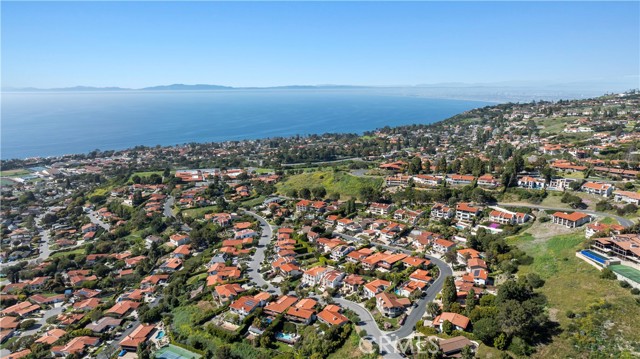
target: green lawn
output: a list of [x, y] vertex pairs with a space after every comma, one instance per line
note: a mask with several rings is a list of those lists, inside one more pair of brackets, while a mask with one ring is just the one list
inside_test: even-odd
[[546, 127], [540, 132], [542, 133], [553, 134], [562, 133], [567, 124], [575, 121], [578, 117], [564, 117], [562, 118], [545, 118], [538, 121], [537, 120], [537, 124]]
[[187, 285], [190, 285], [198, 281], [206, 279], [206, 278], [208, 275], [209, 274], [205, 272], [193, 276], [188, 279], [187, 281]]
[[[637, 324], [640, 319], [640, 310], [629, 290], [621, 288], [617, 281], [600, 279], [600, 271], [575, 256], [576, 251], [583, 248], [584, 237], [582, 233], [557, 236], [545, 241], [535, 240], [529, 234], [509, 239], [534, 258], [533, 264], [520, 267], [519, 276], [537, 272], [547, 283], [538, 290], [548, 298], [548, 307], [550, 318], [559, 323], [563, 332], [577, 319], [570, 319], [566, 314], [569, 310], [575, 313], [590, 312], [592, 304], [604, 299], [614, 307], [608, 314], [609, 323], [597, 323], [604, 338], [616, 338], [618, 344], [640, 343], [640, 333], [637, 329]], [[577, 350], [569, 335], [561, 334], [554, 337], [552, 342], [539, 348], [533, 357], [546, 358], [588, 357], [588, 353]], [[605, 345], [600, 349], [604, 357], [615, 357], [614, 348], [605, 340]]]
[[[161, 176], [162, 176], [164, 171], [163, 170], [161, 171], [145, 171], [135, 172], [131, 175], [129, 179], [135, 175], [136, 175], [142, 178], [143, 177], [147, 177], [151, 175], [152, 174], [157, 174]], [[175, 174], [175, 170], [171, 171], [170, 170], [170, 174]]]
[[335, 193], [339, 193], [342, 198], [357, 198], [362, 188], [368, 186], [376, 188], [381, 188], [383, 182], [382, 178], [368, 177], [357, 177], [347, 173], [339, 172], [335, 173], [332, 171], [315, 171], [317, 172], [304, 173], [292, 176], [288, 178], [284, 181], [277, 184], [278, 192], [282, 194], [286, 194], [291, 189], [299, 190], [303, 188], [312, 189], [318, 187], [324, 187], [328, 195]]
[[60, 257], [67, 256], [71, 254], [75, 254], [76, 255], [81, 254], [85, 254], [85, 249], [82, 247], [78, 248], [76, 248], [72, 250], [60, 251], [54, 253], [49, 257], [51, 258], [55, 258]]
[[189, 209], [182, 210], [181, 213], [186, 216], [194, 218], [203, 218], [205, 214], [219, 212], [220, 210], [218, 206], [207, 206], [205, 207]]
[[0, 171], [0, 177], [18, 177], [32, 173], [30, 171], [23, 169], [15, 169], [13, 170]]
[[111, 190], [110, 188], [97, 188], [87, 197], [98, 196], [107, 196]]
[[266, 198], [266, 196], [260, 196], [258, 197], [240, 202], [240, 204], [244, 206], [249, 208], [252, 207], [262, 204]]

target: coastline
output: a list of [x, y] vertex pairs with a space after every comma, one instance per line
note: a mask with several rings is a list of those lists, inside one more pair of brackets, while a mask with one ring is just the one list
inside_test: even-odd
[[10, 107], [4, 105], [1, 160], [41, 157], [46, 158], [88, 153], [96, 149], [103, 151], [118, 151], [140, 146], [151, 147], [159, 145], [164, 147], [190, 143], [223, 143], [231, 141], [246, 141], [328, 134], [360, 134], [388, 126], [394, 127], [415, 124], [429, 124], [441, 121], [475, 108], [493, 105], [489, 102], [419, 97], [398, 94], [350, 90], [325, 90], [231, 91], [227, 90], [195, 91], [96, 92], [22, 93], [4, 97], [3, 103], [8, 99], [23, 103]]

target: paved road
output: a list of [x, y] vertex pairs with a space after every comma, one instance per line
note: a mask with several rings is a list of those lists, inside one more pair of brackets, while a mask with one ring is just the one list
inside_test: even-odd
[[173, 196], [168, 196], [165, 202], [163, 212], [164, 216], [169, 217], [174, 217], [173, 211], [172, 209], [175, 199]]
[[[361, 328], [376, 339], [376, 341], [385, 351], [384, 357], [394, 359], [401, 357], [393, 351], [393, 346], [396, 340], [409, 336], [414, 331], [414, 327], [424, 314], [427, 303], [433, 300], [442, 288], [444, 282], [444, 278], [453, 274], [451, 268], [445, 263], [437, 258], [427, 256], [428, 259], [438, 267], [440, 271], [440, 275], [427, 289], [426, 296], [418, 301], [418, 305], [412, 309], [401, 328], [391, 333], [381, 331], [378, 327], [370, 312], [360, 305], [354, 302], [338, 297], [334, 298], [335, 302], [354, 311], [360, 317], [362, 324]], [[265, 257], [265, 246], [270, 242], [273, 233], [273, 229], [269, 223], [262, 217], [250, 211], [246, 211], [246, 213], [260, 221], [262, 229], [262, 236], [259, 241], [259, 245], [248, 266], [253, 270], [249, 274], [253, 282], [260, 286], [266, 284], [269, 290], [280, 291], [267, 281], [266, 282], [258, 270]], [[384, 245], [379, 245], [386, 249], [400, 251], [407, 254], [412, 254], [411, 250], [399, 247]], [[341, 233], [335, 232], [334, 235], [338, 235], [348, 240], [358, 242], [360, 239]]]
[[[441, 291], [446, 277], [454, 274], [451, 267], [441, 260], [430, 256], [426, 256], [431, 262], [439, 268], [440, 274], [436, 280], [428, 287], [425, 297], [420, 299], [411, 311], [400, 328], [393, 332], [383, 332], [378, 327], [370, 312], [358, 304], [342, 298], [335, 298], [336, 302], [341, 304], [357, 313], [364, 322], [363, 328], [371, 335], [375, 338], [380, 338], [377, 343], [382, 346], [389, 342], [394, 343], [396, 340], [404, 338], [412, 334], [416, 323], [421, 319], [425, 312], [427, 303], [434, 300], [437, 294]], [[390, 250], [399, 251], [408, 254], [412, 254], [411, 250], [405, 248], [375, 243], [375, 245]], [[358, 242], [358, 238], [338, 232], [332, 233], [348, 240]], [[385, 357], [393, 358], [400, 357], [396, 354], [393, 354], [390, 346]]]
[[51, 317], [57, 316], [63, 312], [65, 308], [63, 308], [62, 303], [56, 303], [52, 308], [45, 311], [43, 317], [37, 319], [34, 328], [23, 332], [19, 335], [22, 337], [31, 335], [35, 334], [46, 324], [46, 320]]
[[87, 213], [87, 215], [91, 222], [99, 226], [108, 231], [110, 230], [110, 225], [100, 220], [96, 211], [91, 211]]
[[[27, 261], [27, 265], [33, 265], [37, 264], [41, 262], [49, 257], [51, 253], [49, 241], [50, 241], [50, 237], [48, 232], [46, 229], [42, 228], [38, 235], [41, 237], [41, 242], [39, 246], [39, 253], [38, 257], [31, 259]], [[12, 266], [25, 261], [14, 261], [0, 264], [0, 269]], [[45, 214], [35, 217], [35, 223], [40, 223]]]
[[573, 209], [550, 207], [538, 205], [522, 203], [496, 203], [495, 206], [510, 207], [522, 207], [535, 209], [548, 210], [560, 211], [565, 212], [580, 212], [600, 217], [611, 217], [616, 219], [622, 226], [627, 227], [633, 226], [634, 222], [626, 218], [616, 215], [608, 213], [593, 211], [591, 210]]
[[245, 213], [257, 219], [260, 223], [262, 231], [262, 235], [255, 253], [247, 266], [252, 270], [248, 273], [252, 281], [256, 283], [258, 287], [262, 288], [265, 285], [267, 285], [267, 290], [271, 292], [279, 293], [279, 289], [274, 286], [269, 282], [265, 280], [259, 272], [261, 265], [265, 258], [265, 251], [266, 247], [271, 241], [273, 234], [273, 229], [266, 219], [253, 212], [245, 211]]

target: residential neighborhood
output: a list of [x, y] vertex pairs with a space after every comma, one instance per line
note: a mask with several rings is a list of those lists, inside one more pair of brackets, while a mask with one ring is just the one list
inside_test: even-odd
[[[541, 265], [534, 247], [563, 240], [570, 253], [557, 260], [611, 275], [622, 285], [640, 289], [640, 243], [638, 235], [639, 182], [638, 121], [640, 97], [636, 92], [588, 100], [489, 107], [465, 113], [466, 122], [447, 121], [429, 126], [376, 130], [359, 137], [327, 136], [286, 138], [276, 143], [258, 140], [99, 152], [89, 156], [26, 159], [13, 166], [26, 173], [5, 176], [3, 168], [0, 337], [2, 358], [84, 358], [213, 357], [230, 349], [236, 357], [265, 357], [285, 352], [286, 358], [317, 353], [324, 359], [341, 350], [355, 351], [361, 339], [376, 348], [390, 344], [381, 356], [396, 359], [400, 340], [409, 340], [413, 346], [401, 355], [415, 355], [417, 336], [434, 339], [443, 357], [460, 357], [462, 351], [483, 357], [500, 352], [523, 356], [546, 342], [537, 335], [550, 335], [558, 313], [551, 315], [543, 284], [558, 273], [558, 265]], [[518, 312], [522, 326], [507, 321]], [[334, 161], [331, 165], [312, 163]]]

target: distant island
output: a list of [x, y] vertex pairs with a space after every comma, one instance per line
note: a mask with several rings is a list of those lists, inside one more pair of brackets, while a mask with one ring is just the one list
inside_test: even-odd
[[236, 90], [259, 89], [323, 89], [366, 88], [376, 88], [372, 86], [333, 85], [294, 85], [266, 87], [236, 87], [220, 85], [206, 84], [173, 84], [169, 85], [163, 85], [139, 88], [109, 87], [79, 86], [56, 88], [46, 88], [26, 87], [22, 88], [16, 87], [3, 87], [2, 92], [64, 92], [101, 91], [197, 91], [220, 90]]

